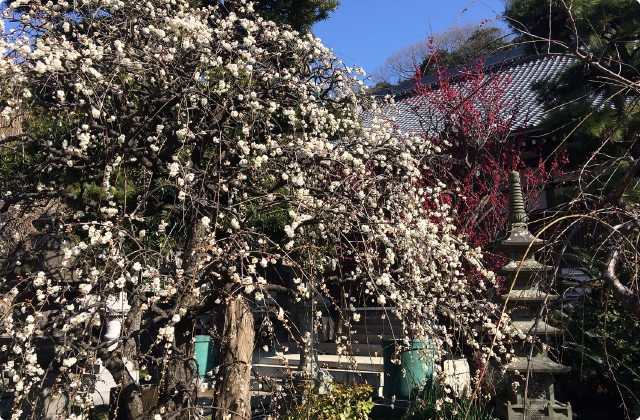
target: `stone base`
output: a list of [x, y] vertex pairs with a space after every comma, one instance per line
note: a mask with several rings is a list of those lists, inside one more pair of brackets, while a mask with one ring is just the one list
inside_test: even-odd
[[[99, 359], [94, 368], [96, 375], [96, 382], [94, 391], [92, 394], [94, 405], [110, 404], [110, 397], [111, 389], [117, 387], [117, 385], [109, 371], [103, 366], [101, 361]], [[136, 369], [135, 371], [132, 362], [127, 361], [125, 365], [135, 381], [139, 384], [139, 373]]]
[[[565, 404], [543, 400], [530, 400], [527, 405], [527, 418], [539, 420], [572, 420], [572, 409], [569, 403]], [[502, 416], [508, 420], [520, 420], [524, 418], [525, 407], [521, 404], [513, 404], [508, 398], [499, 398], [496, 403], [497, 410]]]

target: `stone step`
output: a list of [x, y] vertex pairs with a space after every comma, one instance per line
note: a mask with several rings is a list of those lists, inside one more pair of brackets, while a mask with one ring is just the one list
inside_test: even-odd
[[[355, 343], [347, 346], [347, 353], [342, 355], [343, 357], [352, 354], [355, 356], [382, 357], [382, 345], [380, 344]], [[334, 343], [318, 343], [313, 347], [322, 354], [331, 355], [338, 355], [338, 344]]]
[[[383, 371], [356, 370], [347, 368], [325, 368], [321, 367], [321, 370], [330, 375], [335, 383], [368, 383], [374, 390], [374, 394], [379, 397], [383, 397], [384, 377]], [[268, 378], [268, 381], [259, 381], [257, 377], [252, 375], [251, 382], [251, 387], [252, 391], [268, 392], [272, 390], [271, 387], [277, 387], [281, 385], [286, 381], [291, 381], [293, 378], [292, 373], [298, 371], [297, 366], [291, 366], [289, 370], [284, 366], [280, 366], [268, 364], [253, 365], [254, 375], [260, 375]]]
[[[315, 342], [313, 346], [315, 350], [318, 350], [321, 354], [338, 355], [338, 347], [344, 348], [341, 352], [343, 358], [352, 353], [356, 356], [367, 356], [382, 357], [382, 340], [376, 336], [359, 334], [352, 336], [351, 345], [345, 340], [341, 340], [339, 346], [335, 341], [327, 342]], [[284, 352], [287, 356], [290, 354], [298, 354], [300, 350], [295, 343], [288, 343], [288, 345], [285, 344], [277, 346], [277, 348], [269, 347], [266, 353], [261, 347], [257, 347], [253, 357], [253, 363], [257, 363], [258, 358], [276, 356], [276, 352]], [[377, 356], [372, 355], [374, 352], [378, 352]], [[344, 349], [345, 344], [347, 346], [346, 353]], [[288, 350], [283, 350], [284, 347]]]
[[[360, 320], [357, 322], [362, 322], [363, 320], [368, 319], [374, 320], [378, 322], [382, 321], [394, 323], [399, 323], [400, 321], [394, 313], [394, 308], [368, 307], [358, 307], [354, 312], [360, 315]], [[352, 320], [351, 316], [353, 312], [347, 308], [342, 308], [342, 314]]]
[[[365, 355], [361, 356], [343, 356], [327, 354], [323, 355], [321, 353], [318, 357], [318, 365], [330, 369], [352, 369], [362, 371], [370, 371], [383, 372], [383, 361], [380, 354], [378, 358]], [[293, 370], [299, 365], [300, 357], [299, 353], [287, 353], [281, 358], [274, 356], [261, 356], [263, 357], [254, 356], [253, 361], [253, 366], [262, 365], [278, 366], [285, 367], [285, 361]]]
[[[378, 335], [398, 336], [401, 335], [402, 331], [401, 325], [397, 324], [390, 325], [383, 321], [376, 322], [369, 320], [365, 323], [366, 322], [351, 323], [350, 331], [356, 331], [356, 333], [368, 333]], [[343, 328], [344, 332], [346, 332], [346, 328]]]
[[341, 335], [348, 338], [349, 338], [351, 342], [356, 342], [374, 344], [382, 344], [383, 340], [400, 339], [401, 335], [389, 333], [381, 334], [360, 329], [359, 328], [355, 334], [345, 335]]
[[[335, 382], [344, 383], [361, 383], [365, 381], [374, 387], [381, 386], [382, 380], [384, 373], [381, 371], [375, 371], [346, 369], [324, 368], [320, 369], [327, 372], [333, 376]], [[270, 365], [264, 364], [252, 366], [254, 372], [252, 379], [257, 382], [257, 379], [255, 375], [267, 377], [277, 383], [281, 383], [291, 378], [291, 373], [298, 371], [297, 367], [292, 367], [288, 369], [283, 366]]]
[[401, 325], [402, 321], [395, 316], [390, 313], [372, 312], [371, 313], [357, 312], [362, 315], [358, 321], [351, 320], [350, 322], [353, 324], [366, 324], [364, 323], [379, 325]]

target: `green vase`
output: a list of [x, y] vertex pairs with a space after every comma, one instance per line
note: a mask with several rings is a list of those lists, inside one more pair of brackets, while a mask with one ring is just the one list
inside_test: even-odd
[[[413, 399], [421, 392], [425, 385], [429, 387], [433, 386], [432, 376], [434, 371], [434, 365], [433, 358], [434, 354], [432, 343], [419, 340], [412, 340], [407, 347], [402, 340], [388, 339], [384, 339], [383, 345], [384, 387], [384, 393], [386, 397], [396, 396], [394, 397]], [[398, 347], [400, 351], [396, 351]]]
[[217, 352], [214, 343], [209, 335], [195, 335], [195, 357], [198, 364], [198, 373], [200, 377], [204, 377], [210, 371], [215, 367], [216, 356]]

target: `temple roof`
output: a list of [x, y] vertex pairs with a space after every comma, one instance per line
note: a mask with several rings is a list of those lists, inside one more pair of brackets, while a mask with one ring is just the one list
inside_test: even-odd
[[[512, 129], [528, 129], [536, 127], [546, 115], [545, 107], [538, 99], [538, 95], [532, 88], [532, 83], [543, 80], [556, 77], [575, 60], [561, 56], [531, 56], [523, 46], [488, 57], [481, 68], [486, 78], [498, 76], [505, 81], [506, 89], [502, 97], [510, 106], [518, 109]], [[381, 99], [387, 95], [393, 95], [399, 108], [403, 112], [401, 116], [395, 119], [402, 131], [422, 131], [420, 120], [424, 116], [433, 116], [434, 110], [424, 106], [417, 114], [410, 109], [418, 102], [411, 98], [414, 90], [415, 82], [409, 81], [390, 88], [380, 90], [373, 93], [374, 97]], [[451, 79], [462, 84], [464, 77], [478, 67], [474, 65], [464, 65], [447, 70]], [[432, 86], [436, 95], [438, 79], [435, 75], [424, 76], [420, 81], [425, 86]], [[364, 125], [369, 125], [372, 115], [366, 111], [361, 114]], [[506, 108], [505, 113], [510, 111]]]

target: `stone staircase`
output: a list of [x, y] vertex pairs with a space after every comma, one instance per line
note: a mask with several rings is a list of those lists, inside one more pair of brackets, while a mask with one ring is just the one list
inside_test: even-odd
[[[372, 386], [377, 396], [383, 397], [384, 377], [382, 352], [384, 339], [390, 339], [399, 338], [401, 334], [401, 321], [393, 315], [393, 308], [361, 308], [357, 311], [361, 316], [358, 322], [350, 321], [349, 327], [342, 326], [342, 331], [337, 331], [336, 342], [328, 343], [315, 342], [313, 346], [314, 351], [317, 355], [317, 364], [323, 374], [330, 374], [334, 382], [347, 383], [360, 383], [365, 382]], [[252, 389], [259, 392], [270, 391], [264, 381], [258, 381], [259, 376], [266, 377], [276, 386], [282, 385], [286, 381], [292, 381], [292, 373], [299, 370], [300, 358], [299, 349], [295, 343], [265, 352], [259, 349], [253, 355], [253, 370], [255, 374], [252, 383]], [[283, 348], [288, 348], [289, 352], [284, 352]]]
[[[384, 385], [383, 364], [382, 357], [373, 358], [360, 356], [346, 357], [335, 355], [318, 355], [318, 364], [322, 372], [330, 374], [334, 382], [347, 383], [361, 383], [365, 382], [372, 386], [378, 396], [382, 396], [382, 389]], [[291, 373], [297, 371], [300, 359], [300, 354], [285, 354], [284, 359], [274, 356], [254, 357], [253, 369], [254, 373], [252, 387], [253, 391], [270, 391], [263, 381], [261, 387], [258, 375], [274, 380], [273, 384], [277, 386], [293, 379]]]

